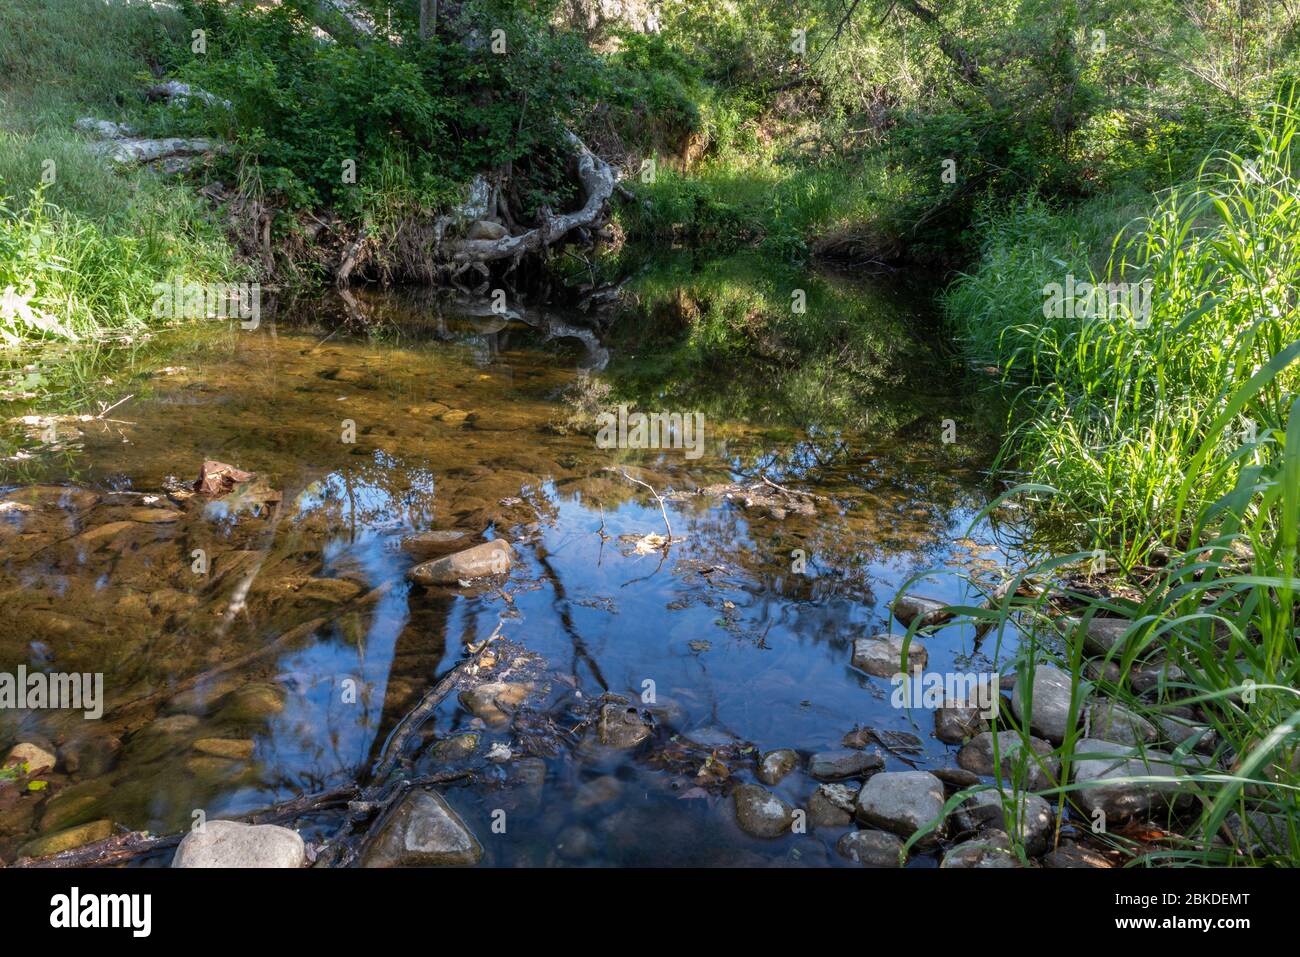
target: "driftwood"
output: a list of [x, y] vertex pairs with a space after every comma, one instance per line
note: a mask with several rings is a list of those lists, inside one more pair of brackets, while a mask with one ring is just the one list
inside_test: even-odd
[[542, 224], [521, 234], [494, 239], [462, 239], [448, 243], [446, 247], [452, 261], [459, 264], [482, 263], [510, 259], [517, 260], [528, 253], [538, 251], [562, 238], [574, 228], [591, 227], [601, 218], [618, 182], [618, 171], [595, 154], [571, 132], [565, 136], [578, 154], [578, 178], [584, 190], [584, 205], [576, 212], [560, 215], [544, 211]]

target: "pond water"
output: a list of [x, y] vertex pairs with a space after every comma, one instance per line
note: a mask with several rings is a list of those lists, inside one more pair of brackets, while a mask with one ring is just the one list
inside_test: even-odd
[[[909, 577], [935, 569], [914, 591], [949, 601], [968, 595], [964, 577], [1004, 565], [1017, 546], [1017, 528], [973, 521], [990, 498], [984, 440], [957, 371], [916, 341], [899, 378], [870, 399], [872, 413], [849, 427], [783, 414], [732, 416], [736, 395], [762, 392], [765, 374], [676, 383], [630, 401], [633, 411], [704, 412], [703, 451], [600, 449], [582, 415], [618, 375], [585, 372], [605, 359], [590, 342], [423, 298], [390, 297], [300, 309], [251, 331], [217, 322], [160, 334], [118, 376], [111, 394], [132, 397], [96, 420], [54, 422], [59, 455], [34, 455], [0, 481], [0, 668], [104, 674], [104, 717], [41, 709], [0, 711], [0, 746], [30, 740], [61, 755], [45, 790], [0, 801], [0, 858], [9, 860], [32, 839], [97, 820], [166, 834], [189, 827], [197, 811], [217, 819], [363, 778], [397, 722], [475, 644], [498, 630], [545, 663], [524, 709], [554, 731], [541, 748], [522, 724], [484, 722], [453, 696], [439, 707], [409, 757], [418, 772], [452, 759], [477, 770], [472, 783], [442, 791], [484, 847], [484, 864], [848, 864], [833, 851], [846, 826], [763, 840], [740, 831], [728, 787], [754, 780], [755, 757], [771, 748], [796, 748], [802, 765], [771, 790], [799, 809], [819, 785], [805, 771], [809, 754], [837, 749], [855, 728], [915, 735], [861, 741], [892, 769], [954, 767], [955, 748], [935, 740], [932, 712], [894, 707], [890, 682], [851, 667], [852, 639], [900, 628], [886, 606]], [[404, 577], [418, 559], [399, 547], [403, 537], [433, 529], [464, 530], [467, 542], [504, 537], [516, 550], [508, 575], [472, 585], [416, 586]], [[957, 625], [928, 638], [930, 672], [997, 671], [999, 649]], [[642, 710], [652, 734], [634, 748], [605, 747], [583, 709], [615, 693]], [[258, 474], [252, 487], [216, 501], [186, 491], [207, 459]], [[305, 837], [322, 841], [339, 822], [326, 813], [300, 822]], [[630, 476], [661, 492], [674, 539], [664, 546], [665, 518], [654, 496]], [[732, 490], [760, 486], [751, 508]], [[764, 479], [817, 497], [774, 493]], [[944, 442], [945, 420], [955, 423], [961, 442]], [[488, 759], [497, 744], [511, 748], [509, 760]], [[774, 509], [771, 497], [814, 506]]]

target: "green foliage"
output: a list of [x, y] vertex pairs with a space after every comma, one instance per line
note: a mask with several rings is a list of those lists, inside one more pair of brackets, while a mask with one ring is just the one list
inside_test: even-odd
[[[1291, 166], [1296, 118], [1281, 108], [1242, 153], [1216, 154], [1190, 184], [1171, 191], [1152, 213], [1121, 235], [1097, 272], [1097, 255], [1110, 247], [1099, 240], [1119, 211], [1113, 205], [1090, 217], [1058, 216], [1032, 203], [994, 221], [978, 269], [956, 282], [944, 305], [979, 361], [998, 365], [1025, 389], [1009, 447], [1032, 480], [1059, 490], [1047, 506], [1084, 520], [1098, 541], [1123, 548], [1128, 558], [1140, 557], [1156, 541], [1186, 545], [1189, 520], [1233, 488], [1242, 469], [1268, 461], [1283, 431], [1299, 378], [1289, 369], [1235, 410], [1232, 427], [1220, 429], [1200, 465], [1192, 457], [1209, 442], [1207, 429], [1248, 379], [1300, 338], [1300, 315], [1292, 291], [1300, 280], [1293, 239], [1300, 227], [1300, 185]], [[1045, 316], [1044, 295], [1047, 282], [1063, 283], [1071, 272], [1082, 281], [1152, 283], [1149, 323], [1109, 309], [1077, 318]]]

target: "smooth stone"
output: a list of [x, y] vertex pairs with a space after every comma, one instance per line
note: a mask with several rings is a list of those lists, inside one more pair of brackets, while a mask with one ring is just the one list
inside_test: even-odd
[[1155, 715], [1155, 722], [1165, 740], [1177, 748], [1190, 740], [1195, 741], [1192, 745], [1193, 750], [1205, 753], [1212, 753], [1218, 741], [1217, 732], [1211, 727], [1169, 715]]
[[58, 793], [49, 799], [43, 809], [39, 828], [43, 832], [58, 832], [82, 823], [96, 816], [104, 795], [100, 788], [88, 792], [75, 789]]
[[[1084, 786], [1073, 792], [1073, 796], [1090, 818], [1099, 810], [1109, 824], [1135, 818], [1145, 818], [1152, 813], [1188, 804], [1193, 799], [1178, 780], [1158, 782], [1126, 782], [1117, 779], [1148, 776], [1178, 777], [1180, 772], [1169, 762], [1169, 755], [1153, 750], [1140, 751], [1136, 748], [1107, 741], [1084, 739], [1077, 742], [1072, 766], [1074, 782]], [[1104, 754], [1119, 757], [1099, 757]]]
[[468, 532], [460, 530], [433, 530], [402, 538], [400, 545], [400, 550], [421, 560], [463, 547], [474, 537]]
[[193, 743], [193, 748], [201, 753], [232, 760], [246, 760], [252, 757], [256, 744], [250, 739], [206, 738], [200, 738]]
[[[1028, 856], [1038, 856], [1046, 851], [1052, 834], [1054, 817], [1050, 803], [1041, 796], [1021, 793], [1010, 798], [1015, 805], [1010, 814], [1016, 838], [1023, 846]], [[955, 826], [962, 831], [976, 831], [993, 830], [1007, 832], [1007, 817], [1001, 796], [994, 789], [975, 793], [958, 807], [953, 816]]]
[[1291, 852], [1291, 835], [1295, 825], [1285, 814], [1257, 811], [1248, 811], [1244, 820], [1239, 813], [1234, 811], [1225, 818], [1225, 826], [1232, 838], [1233, 847], [1240, 852], [1255, 857], [1269, 855], [1289, 857]]
[[[1127, 619], [1094, 617], [1083, 634], [1084, 648], [1091, 654], [1105, 656], [1122, 643], [1133, 623]], [[1083, 620], [1077, 617], [1067, 617], [1062, 620], [1068, 634], [1077, 635]]]
[[306, 863], [306, 849], [302, 837], [294, 830], [276, 825], [256, 825], [224, 820], [205, 821], [202, 830], [191, 830], [180, 843], [171, 864], [172, 868], [300, 868]]
[[259, 724], [281, 713], [285, 707], [285, 692], [279, 684], [260, 682], [234, 691], [223, 704], [220, 710], [220, 715], [223, 720], [239, 724]]
[[615, 748], [626, 749], [635, 747], [650, 737], [651, 730], [635, 707], [615, 702], [604, 704], [601, 710], [597, 728], [598, 739], [604, 745]]
[[[1061, 744], [1069, 727], [1071, 688], [1070, 676], [1059, 669], [1047, 664], [1039, 664], [1034, 671], [1030, 702], [1022, 701], [1022, 687], [1019, 680], [1013, 690], [1011, 698], [1012, 709], [1017, 719], [1023, 723], [1027, 721], [1032, 733], [1055, 744]], [[1085, 713], [1087, 701], [1079, 702], [1078, 716]], [[1027, 705], [1031, 706], [1033, 714], [1027, 718]]]
[[1088, 737], [1097, 739], [1132, 745], [1154, 743], [1158, 737], [1157, 728], [1150, 722], [1114, 701], [1108, 700], [1094, 700], [1088, 709], [1089, 723]]
[[842, 857], [863, 866], [877, 868], [898, 868], [902, 866], [900, 860], [903, 844], [901, 840], [892, 833], [876, 830], [856, 830], [845, 834], [837, 841], [836, 850]]
[[918, 628], [924, 628], [939, 624], [952, 618], [953, 614], [945, 602], [918, 596], [897, 595], [890, 607], [893, 614], [903, 625], [910, 628], [919, 618]]
[[768, 785], [775, 785], [798, 766], [798, 755], [793, 749], [777, 749], [764, 754], [758, 766], [756, 774], [760, 781]]
[[808, 822], [815, 828], [831, 828], [848, 826], [852, 821], [852, 799], [856, 792], [849, 788], [849, 808], [845, 808], [839, 800], [832, 798], [824, 789], [828, 787], [842, 787], [837, 785], [823, 785], [814, 792], [807, 803]]
[[837, 781], [862, 776], [868, 772], [883, 768], [884, 760], [881, 755], [851, 750], [817, 753], [810, 758], [808, 768], [809, 775], [819, 781]]
[[[851, 665], [875, 677], [889, 678], [900, 672], [899, 664], [902, 659], [904, 636], [890, 634], [854, 639]], [[924, 644], [914, 637], [908, 645], [907, 662], [908, 672], [925, 667], [928, 660], [928, 653]]]
[[504, 574], [509, 571], [513, 560], [513, 548], [508, 542], [498, 539], [477, 545], [456, 553], [416, 565], [407, 572], [407, 579], [420, 584], [453, 584], [463, 581]]
[[122, 739], [110, 733], [87, 732], [67, 741], [59, 748], [59, 755], [67, 771], [82, 778], [94, 778], [106, 774], [116, 766], [118, 755], [122, 748]]
[[760, 785], [744, 784], [732, 790], [738, 825], [748, 834], [762, 838], [775, 838], [790, 833], [793, 817], [793, 807]]
[[[942, 817], [945, 798], [942, 781], [925, 771], [880, 772], [868, 779], [856, 797], [855, 816], [859, 823], [887, 830], [906, 838], [935, 819]], [[944, 829], [944, 821], [940, 820], [936, 827], [918, 841], [918, 846], [931, 846], [937, 842]]]
[[336, 605], [350, 601], [364, 590], [363, 586], [357, 582], [346, 578], [317, 578], [309, 578], [296, 589], [295, 596], [300, 599]]
[[946, 700], [944, 704], [935, 710], [934, 720], [935, 734], [939, 740], [949, 744], [960, 744], [977, 734], [989, 730], [989, 723], [983, 716], [982, 709], [975, 707], [964, 707]]
[[[1060, 774], [1060, 760], [1050, 753], [1054, 750], [1048, 742], [1032, 737], [1028, 741], [1033, 752], [1043, 757], [1041, 763], [1033, 758], [1025, 758], [1023, 769], [1018, 767], [1024, 742], [1017, 731], [998, 732], [997, 747], [1003, 780], [1020, 785], [1031, 792], [1053, 787]], [[981, 776], [994, 775], [994, 737], [992, 732], [983, 732], [974, 737], [958, 752], [957, 763], [964, 769]]]
[[952, 790], [961, 790], [980, 784], [980, 776], [965, 769], [959, 768], [940, 768], [930, 771]]
[[482, 845], [439, 792], [420, 789], [411, 792], [403, 799], [362, 857], [362, 867], [464, 866], [478, 863], [483, 853]]
[[57, 766], [57, 759], [55, 755], [31, 742], [21, 742], [10, 749], [3, 763], [3, 767], [7, 768], [26, 764], [26, 773], [30, 775], [52, 770]]
[[[1162, 683], [1167, 686], [1187, 681], [1187, 675], [1180, 667], [1167, 662], [1133, 669], [1129, 675], [1129, 683], [1136, 695], [1159, 691]], [[1177, 689], [1171, 688], [1168, 692], [1174, 696], [1188, 694], [1187, 689]]]
[[1005, 835], [996, 833], [988, 836], [974, 839], [954, 846], [945, 853], [939, 866], [943, 869], [984, 869], [1015, 868], [1020, 866], [1010, 848]]
[[229, 674], [174, 695], [166, 704], [166, 712], [201, 716], [210, 713], [228, 695], [244, 687], [246, 679], [236, 674]]
[[478, 748], [480, 741], [480, 734], [470, 732], [458, 734], [436, 741], [431, 747], [429, 753], [431, 758], [437, 762], [450, 764], [464, 761], [471, 757]]
[[599, 847], [599, 840], [591, 831], [578, 825], [572, 825], [565, 828], [557, 835], [555, 846], [557, 856], [565, 860], [574, 861], [580, 861], [591, 860], [597, 855]]
[[616, 800], [623, 791], [623, 785], [621, 781], [612, 775], [605, 775], [584, 783], [576, 791], [573, 802], [574, 808], [578, 810], [586, 810]]
[[182, 512], [168, 508], [146, 508], [132, 509], [128, 514], [129, 521], [151, 524], [170, 523], [178, 521], [183, 516]]
[[48, 835], [43, 835], [25, 844], [18, 852], [18, 857], [42, 857], [58, 853], [111, 837], [114, 831], [112, 822], [108, 820], [97, 820]]
[[469, 712], [491, 724], [497, 725], [506, 723], [510, 716], [527, 697], [531, 689], [528, 685], [518, 683], [498, 682], [488, 682], [461, 692], [458, 700]]

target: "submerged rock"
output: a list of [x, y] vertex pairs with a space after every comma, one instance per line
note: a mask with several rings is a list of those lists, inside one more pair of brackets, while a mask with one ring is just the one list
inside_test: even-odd
[[[887, 830], [906, 838], [935, 819], [942, 817], [945, 798], [942, 781], [925, 771], [880, 772], [870, 778], [857, 795], [855, 813], [858, 822]], [[943, 833], [944, 823], [941, 819], [935, 828], [917, 843], [921, 846], [932, 846]]]
[[461, 692], [458, 700], [468, 711], [490, 724], [499, 725], [509, 721], [510, 716], [527, 697], [531, 689], [529, 685], [519, 683], [497, 682], [488, 682]]
[[362, 856], [361, 864], [365, 867], [408, 867], [470, 865], [478, 863], [483, 853], [482, 847], [468, 827], [438, 792], [420, 789], [411, 792], [404, 798]]
[[764, 754], [758, 766], [757, 776], [764, 784], [775, 785], [798, 766], [798, 755], [793, 749], [777, 749]]
[[869, 772], [883, 768], [884, 760], [881, 755], [850, 750], [817, 753], [810, 758], [807, 773], [817, 781], [834, 781], [863, 776]]
[[764, 838], [775, 838], [790, 832], [793, 819], [793, 810], [790, 805], [759, 785], [745, 784], [734, 788], [733, 795], [738, 824], [749, 835]]
[[882, 868], [897, 868], [902, 866], [900, 859], [903, 845], [901, 840], [893, 834], [877, 830], [855, 830], [842, 836], [836, 844], [836, 851], [844, 858], [867, 867]]
[[181, 842], [171, 864], [172, 868], [298, 868], [306, 864], [306, 851], [304, 841], [298, 833], [288, 828], [274, 825], [252, 825], [236, 821], [212, 820], [204, 823], [202, 830], [192, 830]]
[[407, 573], [407, 579], [420, 584], [454, 584], [462, 580], [469, 581], [480, 578], [504, 574], [509, 571], [513, 560], [513, 548], [508, 542], [498, 539], [477, 545], [459, 552], [414, 566]]
[[[876, 677], [890, 677], [900, 673], [904, 636], [887, 634], [856, 639], [853, 644], [852, 665]], [[908, 644], [907, 659], [907, 671], [925, 667], [928, 660], [928, 653], [924, 644], [914, 637]]]
[[[1061, 743], [1070, 727], [1071, 677], [1054, 666], [1039, 663], [1034, 670], [1031, 695], [1024, 695], [1023, 681], [1017, 681], [1011, 697], [1012, 710], [1018, 720], [1028, 723], [1032, 733], [1055, 744]], [[1086, 701], [1080, 700], [1077, 714], [1085, 713]]]
[[402, 538], [400, 545], [401, 551], [422, 560], [434, 555], [439, 555], [466, 546], [473, 538], [470, 532], [459, 530], [433, 530]]
[[629, 705], [612, 702], [604, 705], [601, 709], [597, 730], [600, 742], [607, 746], [624, 749], [635, 747], [647, 739], [651, 733], [651, 729], [645, 722], [637, 710]]
[[111, 837], [114, 829], [111, 820], [97, 820], [51, 834], [41, 836], [25, 844], [18, 852], [18, 857], [41, 857], [58, 853]]
[[30, 742], [22, 742], [11, 748], [4, 760], [3, 767], [7, 768], [25, 765], [27, 774], [35, 774], [45, 771], [53, 770], [57, 764], [57, 758], [48, 751]]

